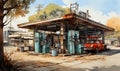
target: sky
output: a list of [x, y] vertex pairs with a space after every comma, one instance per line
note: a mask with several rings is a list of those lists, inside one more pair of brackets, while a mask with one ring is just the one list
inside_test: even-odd
[[113, 17], [120, 17], [120, 0], [36, 0], [35, 2], [30, 5], [30, 13], [29, 13], [24, 17], [20, 17], [12, 21], [12, 26], [16, 28], [18, 27], [16, 25], [21, 23], [28, 22], [28, 17], [36, 13], [36, 9], [35, 6], [36, 8], [38, 4], [42, 4], [44, 7], [50, 3], [54, 3], [60, 6], [65, 7], [69, 7], [70, 4], [73, 3], [77, 2], [79, 5], [79, 10], [87, 12], [85, 11], [88, 10], [89, 10], [91, 17], [91, 19], [101, 23], [104, 24], [106, 24], [107, 20]]

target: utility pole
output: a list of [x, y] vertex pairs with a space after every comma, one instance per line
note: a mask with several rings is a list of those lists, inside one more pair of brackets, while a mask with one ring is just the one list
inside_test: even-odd
[[37, 17], [39, 20], [39, 12], [42, 10], [43, 6], [42, 4], [38, 4], [37, 7], [34, 8], [37, 8], [37, 15], [38, 13]]

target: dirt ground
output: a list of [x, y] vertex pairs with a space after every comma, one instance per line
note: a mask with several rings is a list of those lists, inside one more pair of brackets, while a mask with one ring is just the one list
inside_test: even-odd
[[107, 46], [111, 49], [109, 51], [105, 51], [98, 54], [93, 55], [89, 54], [77, 55], [68, 56], [64, 56], [60, 55], [56, 57], [53, 57], [49, 54], [44, 55], [40, 54], [36, 54], [33, 52], [20, 52], [16, 50], [18, 48], [10, 46], [8, 47], [9, 46], [5, 47], [5, 52], [6, 52], [11, 56], [12, 60], [16, 61], [18, 66], [21, 66], [19, 67], [20, 71], [120, 71], [120, 47]]

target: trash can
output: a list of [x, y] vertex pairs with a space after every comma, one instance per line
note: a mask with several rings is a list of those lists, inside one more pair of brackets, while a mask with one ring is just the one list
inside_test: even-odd
[[57, 49], [52, 49], [52, 56], [58, 56], [58, 54]]
[[24, 52], [24, 46], [20, 46], [19, 50], [20, 48], [20, 52]]

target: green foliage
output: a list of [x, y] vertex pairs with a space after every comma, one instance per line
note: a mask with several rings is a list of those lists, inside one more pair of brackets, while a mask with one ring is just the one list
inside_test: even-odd
[[16, 17], [21, 16], [25, 16], [25, 14], [29, 13], [28, 8], [29, 10], [29, 5], [35, 1], [36, 0], [6, 0], [6, 3], [4, 5], [4, 9], [7, 17], [8, 16]]
[[[48, 19], [55, 17], [59, 17], [64, 15], [65, 14], [69, 13], [69, 9], [67, 8], [63, 8], [55, 4], [50, 4], [48, 5], [43, 9], [37, 13], [29, 17], [29, 21], [31, 22], [39, 20], [42, 20], [42, 15], [43, 17], [45, 11], [47, 18], [50, 18]], [[59, 15], [60, 15], [61, 16], [59, 16]]]
[[[1, 26], [4, 26], [10, 23], [12, 19], [13, 19], [20, 16], [25, 16], [25, 14], [29, 13], [28, 9], [29, 9], [30, 4], [34, 2], [36, 0], [1, 0], [0, 3], [0, 20], [2, 21], [0, 21], [3, 25]], [[3, 22], [4, 17], [5, 19]]]

